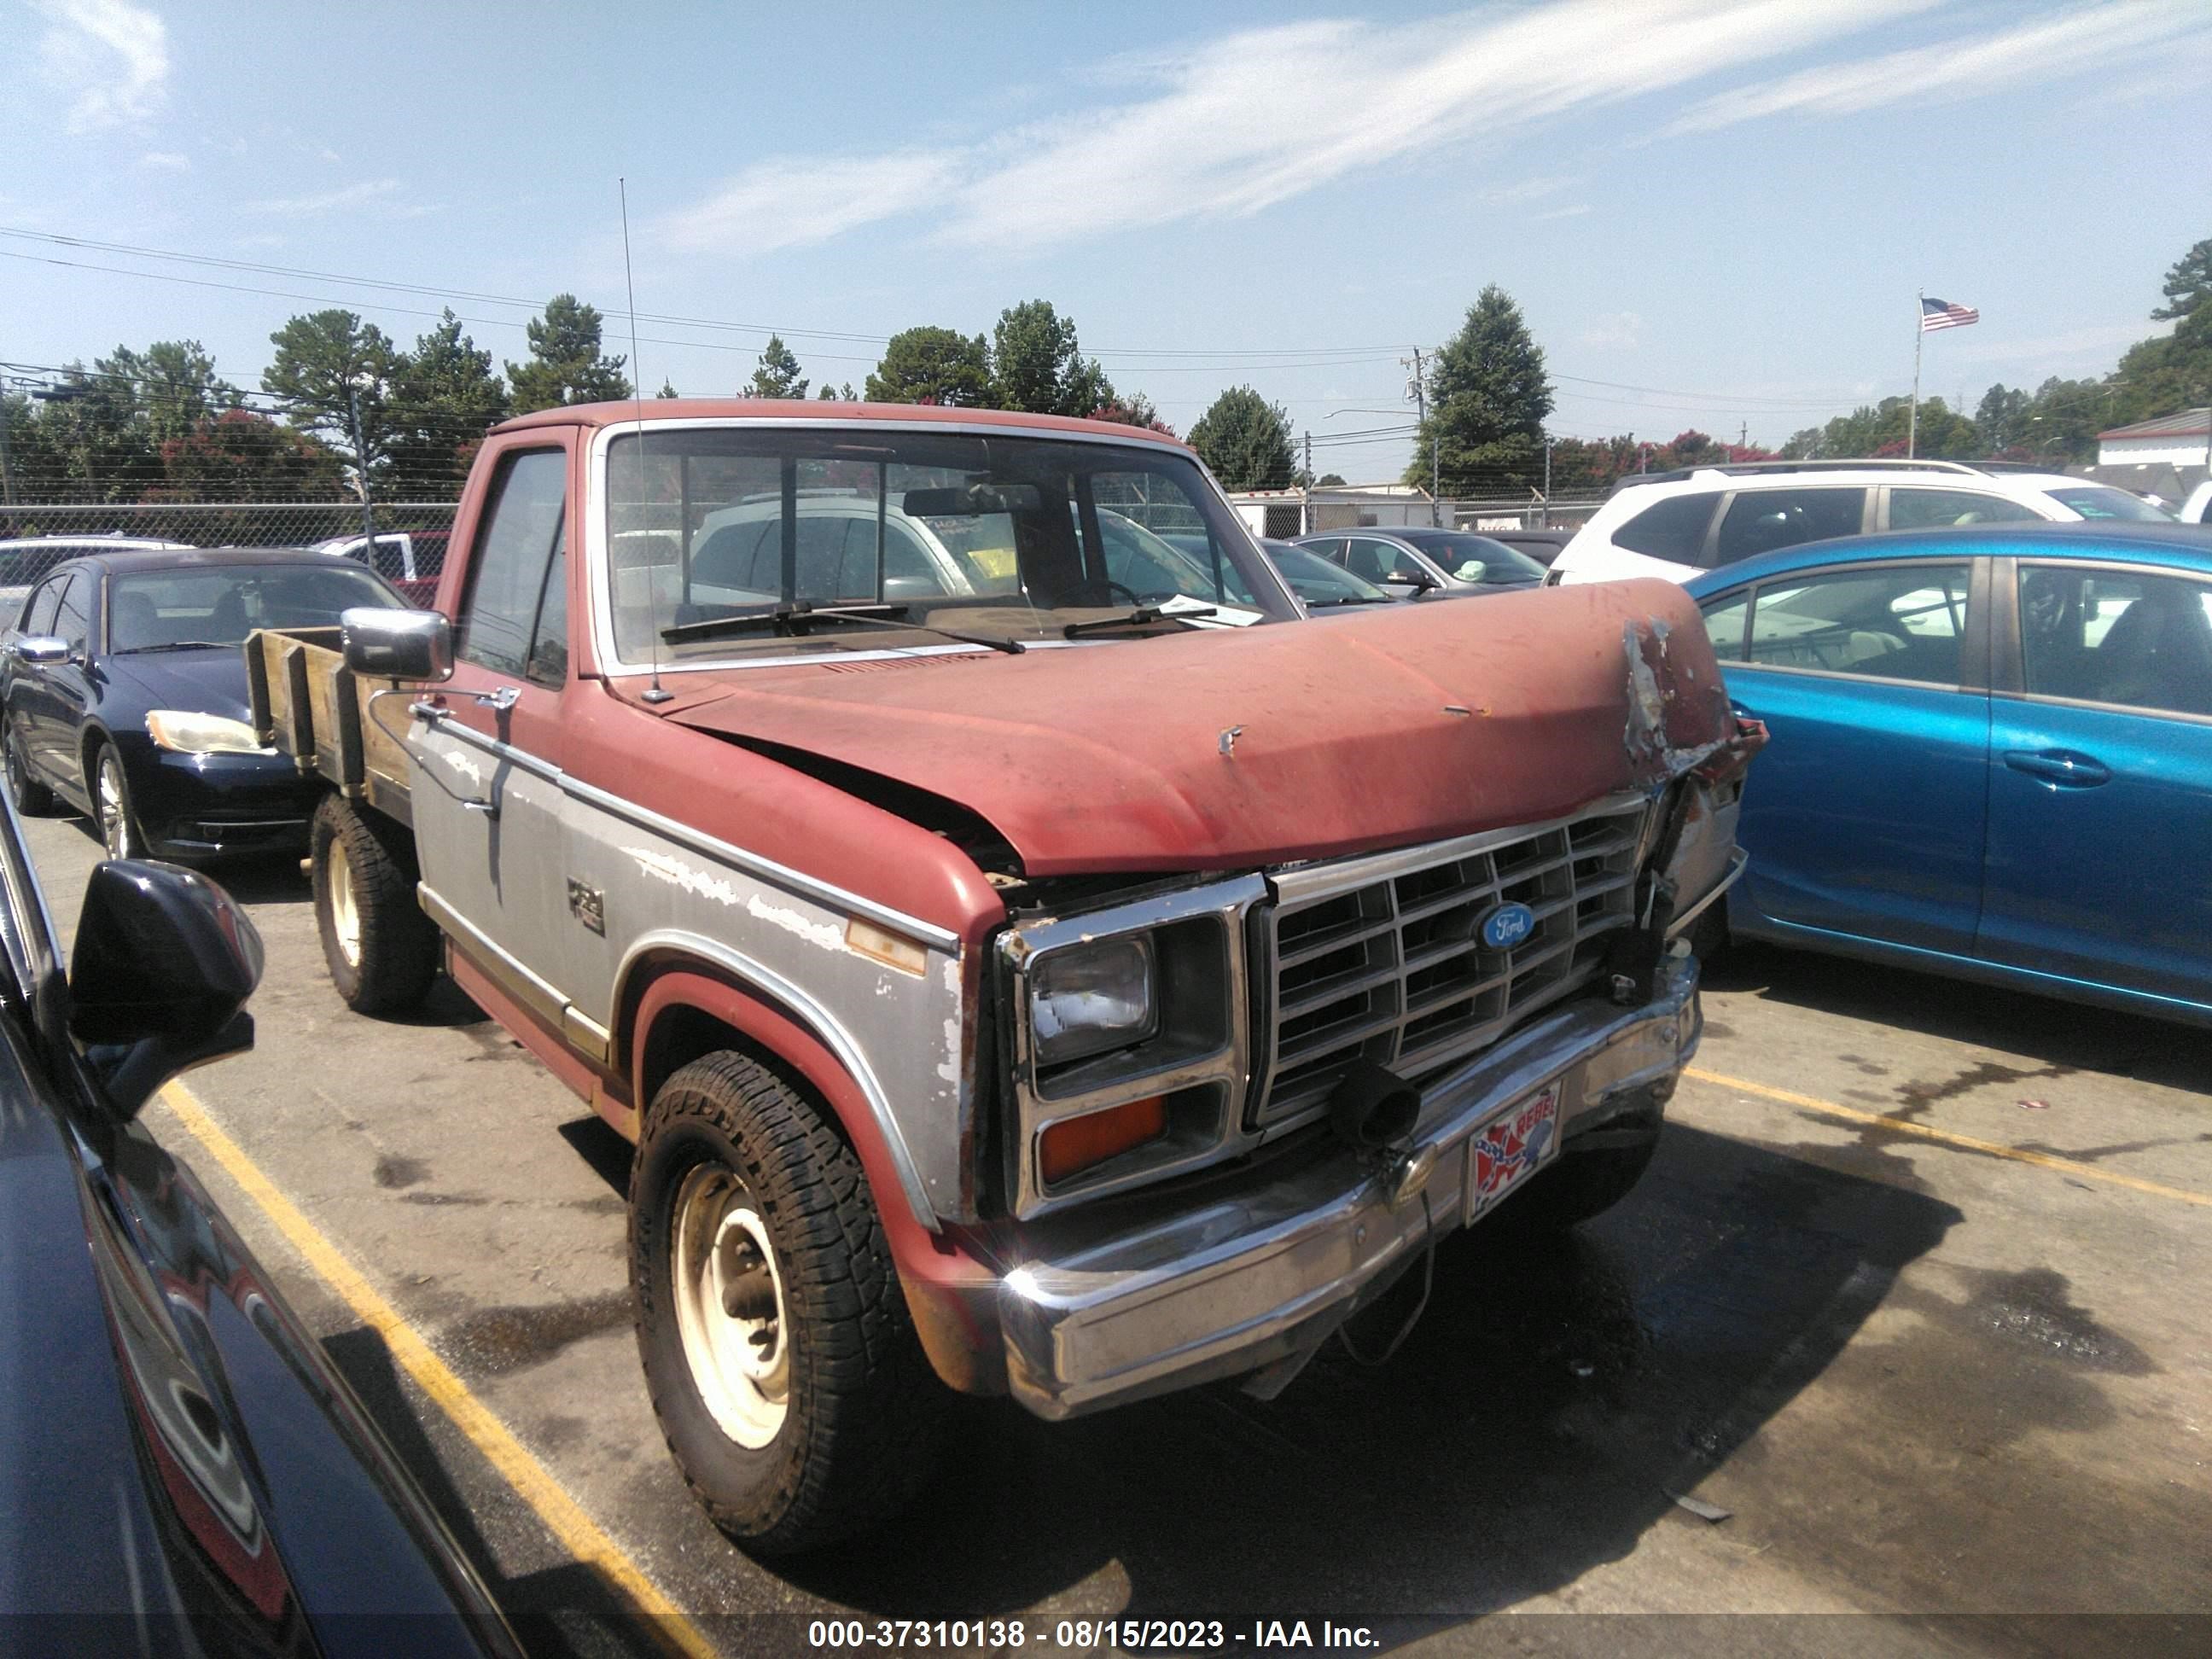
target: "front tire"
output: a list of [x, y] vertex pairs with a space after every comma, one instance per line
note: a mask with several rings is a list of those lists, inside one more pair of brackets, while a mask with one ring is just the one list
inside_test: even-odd
[[146, 855], [146, 842], [136, 819], [126, 773], [118, 750], [112, 743], [101, 743], [96, 752], [92, 770], [95, 823], [109, 860], [135, 859]]
[[843, 1538], [905, 1507], [929, 1477], [946, 1426], [950, 1396], [922, 1353], [877, 1210], [855, 1153], [817, 1108], [777, 1075], [744, 1055], [720, 1051], [681, 1067], [655, 1095], [642, 1129], [630, 1182], [630, 1266], [638, 1344], [656, 1416], [685, 1480], [715, 1524], [740, 1546], [762, 1555], [794, 1554]]
[[405, 830], [390, 820], [368, 814], [335, 793], [321, 801], [312, 820], [310, 842], [312, 885], [318, 927], [331, 982], [349, 1007], [357, 1013], [374, 1014], [408, 1009], [421, 1002], [438, 972], [439, 932], [416, 901], [417, 870]]

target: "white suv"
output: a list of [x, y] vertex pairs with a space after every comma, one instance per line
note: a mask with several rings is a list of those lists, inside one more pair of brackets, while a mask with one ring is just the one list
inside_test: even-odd
[[1948, 461], [1799, 461], [1734, 465], [1626, 478], [1551, 565], [1547, 586], [1656, 575], [1681, 582], [1702, 571], [1800, 543], [1885, 531], [2041, 520], [2168, 520], [2171, 515], [2123, 489], [2062, 474]]

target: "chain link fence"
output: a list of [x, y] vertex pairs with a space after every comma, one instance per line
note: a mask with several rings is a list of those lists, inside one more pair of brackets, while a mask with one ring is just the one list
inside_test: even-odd
[[[141, 541], [202, 547], [325, 548], [361, 561], [364, 556], [363, 509], [358, 502], [224, 502], [114, 504], [11, 503], [0, 508], [0, 596], [27, 588], [56, 564], [111, 543]], [[458, 506], [453, 501], [377, 503], [372, 509], [376, 537], [365, 561], [415, 601], [427, 603], [441, 567]]]

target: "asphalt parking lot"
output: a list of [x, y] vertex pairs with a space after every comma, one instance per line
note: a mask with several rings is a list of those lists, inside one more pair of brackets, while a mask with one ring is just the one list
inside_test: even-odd
[[[350, 1378], [538, 1650], [616, 1653], [799, 1647], [811, 1615], [948, 1620], [1012, 1613], [1332, 1621], [1370, 1626], [1387, 1642], [1516, 1651], [2203, 1651], [2212, 1575], [2212, 1035], [1848, 963], [1747, 951], [1708, 982], [1706, 1042], [1646, 1182], [1614, 1213], [1556, 1245], [1469, 1234], [1440, 1251], [1426, 1314], [1393, 1359], [1372, 1371], [1333, 1348], [1273, 1404], [1210, 1389], [1054, 1427], [998, 1403], [974, 1410], [951, 1468], [920, 1510], [884, 1534], [804, 1564], [763, 1568], [726, 1545], [684, 1492], [651, 1417], [631, 1336], [623, 1253], [627, 1147], [448, 985], [415, 1024], [349, 1016], [326, 986], [304, 882], [284, 865], [218, 872], [249, 906], [270, 949], [254, 1053], [188, 1077], [149, 1121], [208, 1184]], [[98, 848], [73, 818], [27, 825], [64, 933]], [[1695, 1615], [1851, 1613], [1885, 1619], [1698, 1621]], [[631, 1615], [655, 1598], [683, 1616], [651, 1624]]]

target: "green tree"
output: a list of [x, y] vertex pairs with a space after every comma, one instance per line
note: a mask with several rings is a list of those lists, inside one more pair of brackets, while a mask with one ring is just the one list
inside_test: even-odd
[[2033, 411], [2033, 398], [2025, 389], [2007, 387], [2001, 383], [1990, 385], [1976, 407], [1973, 422], [1984, 455], [1999, 456], [2008, 451], [2026, 449], [2030, 441], [2029, 418]]
[[129, 381], [147, 421], [149, 434], [156, 444], [191, 431], [203, 422], [223, 410], [239, 406], [240, 391], [216, 374], [214, 361], [197, 340], [155, 342], [143, 354], [118, 345], [112, 356], [94, 360], [95, 373]]
[[580, 404], [623, 399], [631, 396], [631, 383], [623, 373], [625, 357], [602, 355], [603, 319], [597, 308], [577, 300], [572, 294], [559, 294], [550, 300], [542, 316], [526, 325], [530, 358], [525, 364], [506, 363], [516, 413]]
[[2196, 314], [2208, 295], [2212, 295], [2212, 238], [2197, 241], [2166, 273], [2162, 289], [2169, 303], [2153, 310], [2150, 315], [2155, 320], [2179, 320]]
[[905, 330], [890, 338], [876, 369], [867, 376], [864, 388], [866, 401], [965, 407], [986, 406], [991, 399], [991, 377], [988, 348], [982, 336], [969, 337], [946, 328], [923, 326]]
[[384, 411], [390, 424], [387, 453], [393, 483], [410, 496], [457, 494], [476, 449], [488, 428], [507, 416], [509, 403], [506, 386], [492, 366], [492, 353], [477, 347], [449, 308], [439, 325], [418, 337], [414, 349], [397, 360]]
[[766, 398], [805, 398], [810, 381], [799, 374], [800, 363], [780, 337], [772, 333], [758, 358], [757, 365], [742, 395]]
[[1227, 490], [1289, 488], [1297, 466], [1287, 416], [1281, 405], [1271, 404], [1250, 386], [1237, 386], [1221, 392], [1190, 429], [1188, 441]]
[[33, 421], [10, 420], [11, 471], [15, 472], [19, 498], [43, 495], [45, 499], [127, 502], [161, 482], [160, 457], [133, 380], [72, 362], [63, 370]]
[[665, 377], [663, 386], [654, 397], [659, 399], [671, 399], [678, 398], [679, 394], [672, 386], [672, 382]]
[[1457, 334], [1439, 350], [1428, 373], [1426, 417], [1421, 422], [1405, 481], [1427, 488], [1433, 474], [1448, 496], [1530, 487], [1541, 478], [1543, 424], [1554, 405], [1542, 350], [1532, 338], [1518, 306], [1500, 287], [1485, 286]]
[[1073, 319], [1060, 318], [1048, 301], [1036, 300], [1006, 308], [994, 327], [990, 359], [994, 404], [1000, 408], [1035, 413], [1081, 416], [1115, 401], [1115, 392], [1097, 362], [1082, 357]]
[[1315, 488], [1340, 487], [1346, 485], [1346, 479], [1341, 475], [1332, 471], [1323, 475], [1315, 482]]
[[[384, 405], [399, 358], [392, 343], [382, 331], [349, 311], [334, 308], [293, 318], [270, 337], [276, 350], [262, 378], [264, 390], [285, 400], [287, 418], [293, 427], [311, 433], [357, 471], [365, 468], [373, 478], [380, 470], [393, 432]], [[356, 453], [349, 393], [358, 392], [362, 453]]]

